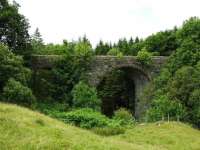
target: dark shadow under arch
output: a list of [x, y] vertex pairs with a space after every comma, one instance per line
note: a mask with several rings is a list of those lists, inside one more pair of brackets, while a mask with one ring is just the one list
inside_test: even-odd
[[[105, 115], [110, 116], [112, 116], [114, 111], [122, 107], [124, 107], [130, 110], [135, 117], [137, 118], [139, 117], [138, 110], [138, 106], [139, 100], [138, 98], [143, 89], [146, 84], [150, 80], [148, 76], [143, 72], [142, 71], [132, 67], [120, 67], [115, 69], [110, 72], [106, 73], [97, 87], [98, 92], [99, 96], [102, 100], [102, 111]], [[121, 74], [116, 78], [113, 73], [117, 72], [118, 70]], [[117, 80], [119, 81], [114, 81]]]

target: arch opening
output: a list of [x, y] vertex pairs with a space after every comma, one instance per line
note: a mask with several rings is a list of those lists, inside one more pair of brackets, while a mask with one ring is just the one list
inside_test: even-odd
[[139, 103], [138, 97], [139, 95], [142, 91], [144, 87], [149, 80], [149, 78], [142, 72], [141, 71], [131, 67], [123, 67], [112, 70], [111, 72], [106, 73], [97, 87], [98, 94], [102, 101], [102, 105], [101, 107], [102, 113], [103, 113], [108, 116], [111, 117], [117, 109], [122, 108], [122, 107], [127, 109], [132, 113], [135, 118], [138, 118], [139, 114], [138, 107], [138, 101]]

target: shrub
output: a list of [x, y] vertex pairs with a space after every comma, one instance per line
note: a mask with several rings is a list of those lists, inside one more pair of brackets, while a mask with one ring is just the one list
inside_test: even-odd
[[198, 72], [197, 73], [196, 68], [189, 66], [184, 66], [177, 70], [174, 75], [170, 80], [170, 82], [168, 82], [167, 89], [168, 87], [169, 94], [168, 94], [171, 99], [177, 99], [181, 100], [181, 101], [184, 105], [188, 106], [188, 103], [187, 105], [190, 96], [193, 90], [200, 87], [200, 72]]
[[124, 58], [123, 57], [123, 53], [121, 52], [117, 54], [117, 58], [120, 59]]
[[80, 39], [78, 43], [76, 44], [74, 49], [75, 55], [79, 56], [80, 57], [88, 57], [88, 58], [92, 57], [94, 53], [93, 52], [92, 47], [89, 41], [86, 40], [88, 39], [83, 39], [85, 38], [81, 39]]
[[4, 101], [8, 102], [15, 103], [25, 106], [29, 106], [34, 107], [36, 103], [36, 99], [32, 93], [31, 89], [30, 89], [27, 87], [23, 85], [19, 82], [13, 79], [9, 79], [6, 85], [3, 89], [3, 97]]
[[86, 84], [84, 82], [80, 81], [77, 85], [76, 84], [72, 91], [73, 99], [73, 104], [75, 107], [84, 108], [89, 108], [96, 109], [96, 110], [100, 109], [100, 100], [97, 96], [97, 92], [95, 88], [90, 87]]
[[167, 117], [169, 116], [171, 120], [175, 120], [179, 119], [184, 120], [184, 118], [186, 115], [186, 111], [184, 106], [177, 100], [168, 100], [170, 99], [166, 96], [164, 95], [160, 95], [152, 101], [152, 107], [147, 111], [147, 115], [148, 121], [158, 121], [162, 119], [164, 118], [162, 117]]
[[120, 125], [123, 125], [121, 126], [126, 125], [133, 125], [135, 121], [133, 116], [128, 110], [124, 108], [120, 108], [120, 109], [114, 112], [113, 120], [114, 119], [115, 120], [119, 120], [120, 121]]
[[79, 127], [90, 129], [90, 128], [99, 127], [104, 127], [108, 126], [109, 118], [101, 114], [101, 113], [88, 108], [83, 108], [85, 109], [80, 109], [76, 110], [66, 113], [60, 114], [59, 118], [66, 123], [69, 123]]
[[58, 101], [63, 101], [67, 102], [71, 107], [72, 105], [72, 92], [71, 92], [73, 88], [79, 81], [85, 77], [86, 70], [87, 70], [93, 58], [93, 52], [90, 44], [87, 40], [86, 38], [83, 39], [76, 43], [68, 43], [67, 46], [66, 54], [62, 56], [62, 59], [56, 62], [55, 66], [52, 70], [52, 79], [54, 80], [49, 80], [49, 81], [52, 86], [52, 88], [50, 94], [54, 100]]
[[41, 102], [37, 102], [37, 110], [38, 110], [43, 113], [50, 116], [55, 118], [59, 116], [60, 112], [62, 114], [64, 112], [69, 111], [69, 109], [70, 109], [68, 104], [67, 103], [55, 102], [52, 100], [51, 101]]
[[189, 122], [198, 126], [199, 126], [199, 124], [200, 116], [198, 111], [200, 107], [200, 101], [199, 103], [200, 94], [200, 90], [199, 92], [200, 86], [200, 74], [198, 65], [194, 66], [185, 66], [178, 69], [168, 82], [167, 87], [168, 95], [170, 99], [178, 99], [181, 103], [182, 105], [186, 107], [187, 115], [187, 117], [183, 120]]
[[120, 53], [120, 50], [117, 48], [113, 48], [109, 50], [107, 54], [108, 55], [115, 56], [119, 56], [119, 57], [123, 55], [121, 51]]
[[150, 52], [148, 52], [145, 48], [140, 51], [138, 53], [136, 57], [137, 60], [143, 65], [150, 65], [152, 62], [152, 57], [151, 59], [152, 55]]
[[122, 121], [121, 120], [113, 119], [109, 119], [108, 121], [108, 125], [107, 126], [111, 128], [117, 128], [122, 127], [122, 122], [121, 124]]
[[195, 89], [191, 94], [188, 101], [188, 106], [189, 104], [190, 110], [191, 122], [196, 125], [200, 128], [200, 89]]
[[31, 71], [23, 66], [24, 62], [22, 57], [18, 56], [17, 56], [8, 49], [8, 47], [2, 44], [0, 44], [0, 92], [2, 92], [2, 90], [5, 85], [10, 78], [14, 78], [15, 80], [19, 81], [25, 85], [27, 84], [31, 76]]

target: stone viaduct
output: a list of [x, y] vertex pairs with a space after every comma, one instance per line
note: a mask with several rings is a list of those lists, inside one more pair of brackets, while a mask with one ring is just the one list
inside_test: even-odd
[[[141, 65], [141, 63], [137, 61], [136, 57], [132, 56], [125, 56], [121, 58], [113, 56], [96, 56], [92, 62], [91, 63], [90, 68], [87, 73], [88, 79], [89, 84], [92, 86], [97, 87], [106, 75], [110, 73], [112, 71], [116, 69], [126, 70], [125, 71], [126, 73], [133, 82], [129, 83], [134, 85], [134, 91], [135, 99], [134, 97], [135, 105], [135, 116], [138, 117], [140, 116], [140, 110], [142, 109], [140, 105], [139, 106], [139, 101], [138, 97], [142, 92], [145, 86], [155, 75], [159, 73], [160, 70], [162, 65], [166, 62], [167, 58], [168, 57], [160, 56], [156, 56], [152, 57], [152, 63], [149, 67]], [[51, 69], [54, 65], [55, 62], [61, 58], [61, 56], [49, 55], [50, 56], [43, 55], [39, 55], [37, 56], [33, 56], [32, 61], [32, 66], [35, 71], [39, 70], [40, 69]]]

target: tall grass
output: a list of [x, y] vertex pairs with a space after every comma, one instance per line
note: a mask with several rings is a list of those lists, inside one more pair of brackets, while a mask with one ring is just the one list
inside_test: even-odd
[[187, 125], [180, 123], [173, 122], [165, 123], [158, 125], [156, 123], [150, 124], [138, 125], [132, 129], [127, 129], [125, 133], [120, 135], [106, 137], [98, 135], [90, 131], [71, 126], [36, 112], [31, 111], [25, 108], [13, 105], [5, 104], [0, 103], [0, 150], [60, 150], [64, 149], [77, 150], [141, 150], [180, 150], [184, 149], [189, 150], [198, 150], [200, 147], [200, 131], [194, 129]]

